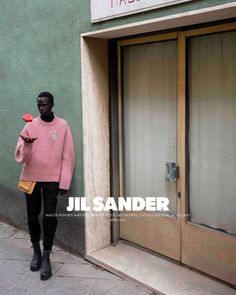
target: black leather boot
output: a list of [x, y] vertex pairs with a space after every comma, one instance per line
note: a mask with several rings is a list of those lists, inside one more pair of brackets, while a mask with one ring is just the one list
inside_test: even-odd
[[50, 256], [51, 250], [45, 250], [44, 249], [43, 254], [41, 269], [41, 277], [40, 275], [41, 280], [45, 280], [49, 279], [52, 275], [51, 268], [50, 260]]
[[41, 266], [42, 256], [39, 242], [35, 243], [33, 243], [32, 248], [33, 246], [34, 252], [31, 263], [30, 268], [31, 271], [37, 271], [39, 270]]

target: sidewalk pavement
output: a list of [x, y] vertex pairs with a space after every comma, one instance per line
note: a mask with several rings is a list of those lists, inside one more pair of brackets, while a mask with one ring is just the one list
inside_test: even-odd
[[31, 272], [29, 267], [33, 252], [28, 234], [0, 221], [0, 295], [21, 295], [25, 294], [36, 295], [76, 295], [107, 295], [105, 294], [114, 295], [118, 294], [127, 295], [148, 295], [155, 294], [131, 281], [125, 280], [102, 269], [86, 261], [82, 258], [73, 255], [58, 247], [54, 246], [51, 256], [51, 261], [53, 277], [46, 281], [40, 281], [40, 271], [35, 272]]

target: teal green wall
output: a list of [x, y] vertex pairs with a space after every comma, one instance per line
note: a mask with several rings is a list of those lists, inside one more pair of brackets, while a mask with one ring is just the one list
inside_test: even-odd
[[[0, 0], [0, 99], [1, 103], [0, 110], [0, 163], [1, 167], [0, 174], [0, 216], [19, 226], [24, 226], [26, 221], [23, 195], [17, 190], [16, 186], [21, 169], [20, 165], [15, 163], [14, 156], [15, 145], [19, 134], [24, 125], [22, 115], [27, 112], [37, 115], [36, 102], [36, 97], [40, 92], [45, 90], [53, 93], [55, 97], [55, 113], [67, 119], [74, 135], [77, 154], [77, 166], [70, 195], [77, 196], [83, 196], [83, 165], [82, 132], [81, 87], [80, 34], [84, 32], [96, 30], [157, 17], [229, 2], [225, 0], [197, 0], [130, 16], [115, 19], [95, 24], [90, 24], [90, 0]], [[84, 218], [65, 218], [59, 220], [59, 226], [57, 238], [59, 242], [75, 251], [83, 253], [84, 249]], [[66, 198], [61, 198], [59, 204], [59, 211], [66, 207]]]
[[[25, 123], [21, 118], [24, 113], [29, 112], [36, 116], [38, 114], [36, 106], [36, 96], [43, 90], [52, 92], [55, 98], [54, 112], [58, 115], [67, 119], [71, 127], [75, 141], [77, 156], [77, 166], [70, 196], [83, 196], [82, 131], [81, 106], [80, 63], [80, 46], [79, 42], [80, 30], [80, 19], [83, 14], [78, 1], [57, 0], [53, 1], [39, 0], [1, 0], [0, 19], [0, 99], [0, 161], [1, 165], [0, 176], [0, 215], [21, 227], [26, 224], [24, 195], [16, 187], [22, 165], [16, 163], [14, 159], [15, 145], [19, 134]], [[73, 249], [83, 253], [84, 245], [84, 227], [82, 218], [73, 218], [60, 217], [57, 237], [60, 242]], [[66, 203], [66, 197], [61, 197], [59, 203], [59, 211], [65, 211]]]

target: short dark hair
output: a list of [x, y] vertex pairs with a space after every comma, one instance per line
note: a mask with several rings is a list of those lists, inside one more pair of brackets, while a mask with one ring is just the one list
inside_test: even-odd
[[42, 97], [47, 97], [52, 105], [54, 105], [54, 98], [52, 94], [48, 92], [41, 92], [38, 96], [37, 98]]

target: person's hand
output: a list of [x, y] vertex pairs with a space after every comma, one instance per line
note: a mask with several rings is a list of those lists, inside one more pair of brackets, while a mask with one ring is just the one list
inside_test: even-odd
[[24, 140], [24, 142], [28, 143], [32, 143], [38, 138], [36, 137], [26, 137], [22, 135], [18, 135]]
[[69, 191], [64, 189], [59, 189], [59, 195], [63, 195], [67, 193]]

